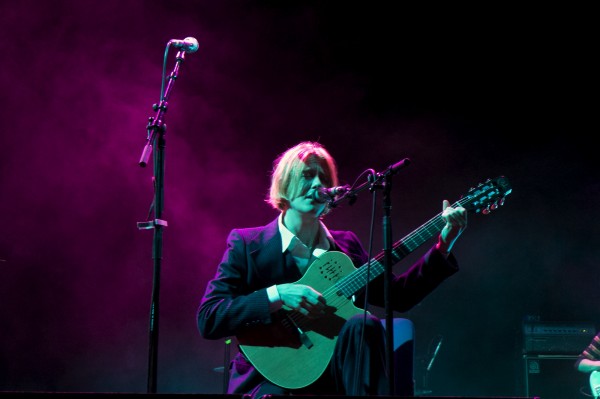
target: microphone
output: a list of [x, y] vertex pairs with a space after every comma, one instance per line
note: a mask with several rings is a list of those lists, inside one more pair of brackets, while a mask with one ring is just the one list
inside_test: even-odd
[[431, 369], [433, 362], [437, 355], [441, 346], [443, 338], [444, 337], [440, 336], [439, 341], [434, 352], [430, 361], [426, 369], [428, 372]]
[[320, 203], [325, 203], [331, 200], [336, 196], [344, 194], [350, 190], [350, 186], [346, 185], [344, 186], [340, 186], [329, 188], [320, 188], [314, 191], [313, 198], [314, 196], [314, 200]]
[[171, 39], [168, 44], [178, 49], [180, 49], [188, 53], [192, 53], [196, 52], [199, 48], [199, 44], [197, 40], [193, 37], [186, 37], [184, 40]]

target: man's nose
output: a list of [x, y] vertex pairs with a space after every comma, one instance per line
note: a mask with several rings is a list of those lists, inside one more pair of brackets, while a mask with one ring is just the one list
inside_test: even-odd
[[315, 176], [311, 183], [311, 188], [318, 188], [323, 187], [322, 183], [319, 177], [317, 176]]

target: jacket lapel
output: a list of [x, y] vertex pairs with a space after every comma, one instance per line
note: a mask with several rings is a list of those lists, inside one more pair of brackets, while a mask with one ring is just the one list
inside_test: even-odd
[[287, 256], [288, 252], [282, 253], [281, 235], [279, 231], [277, 218], [267, 225], [260, 229], [249, 244], [251, 263], [257, 276], [265, 286], [287, 282], [293, 282], [301, 277], [298, 269], [291, 256]]

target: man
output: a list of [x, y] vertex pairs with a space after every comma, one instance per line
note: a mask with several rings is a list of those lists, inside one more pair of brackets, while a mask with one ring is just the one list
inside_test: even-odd
[[[321, 144], [314, 142], [302, 142], [286, 151], [276, 159], [271, 177], [271, 185], [267, 202], [281, 214], [266, 226], [231, 230], [227, 242], [227, 247], [214, 279], [209, 282], [197, 313], [199, 333], [206, 339], [219, 339], [231, 336], [239, 337], [241, 351], [230, 364], [229, 394], [249, 394], [256, 398], [269, 394], [299, 394], [390, 395], [385, 363], [385, 338], [383, 326], [375, 316], [365, 312], [343, 317], [342, 308], [364, 307], [365, 296], [370, 305], [384, 307], [384, 278], [380, 274], [368, 284], [367, 290], [361, 290], [347, 298], [340, 294], [341, 289], [316, 289], [303, 279], [314, 274], [325, 275], [325, 280], [343, 275], [341, 263], [347, 257], [355, 269], [369, 262], [368, 256], [356, 234], [350, 231], [329, 230], [322, 221], [328, 210], [328, 203], [317, 200], [317, 189], [338, 186], [337, 166], [333, 158]], [[405, 273], [393, 276], [391, 287], [392, 306], [395, 311], [405, 312], [417, 304], [448, 277], [459, 270], [451, 249], [467, 224], [467, 211], [461, 207], [452, 208], [444, 199], [442, 218], [446, 222], [435, 245]], [[349, 307], [344, 303], [346, 299], [354, 302]], [[305, 357], [314, 354], [308, 363]], [[291, 340], [289, 345], [280, 341]], [[320, 351], [324, 346], [332, 349]]]
[[600, 332], [598, 332], [584, 350], [580, 354], [575, 363], [575, 368], [582, 373], [590, 373], [590, 385], [593, 397], [596, 398], [600, 397], [600, 374], [598, 373], [600, 370]]

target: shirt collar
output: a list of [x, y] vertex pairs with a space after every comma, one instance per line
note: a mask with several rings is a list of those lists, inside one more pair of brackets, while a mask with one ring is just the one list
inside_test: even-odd
[[[283, 217], [284, 213], [282, 212], [279, 216], [278, 221], [279, 231], [281, 235], [282, 243], [282, 252], [293, 249], [293, 248], [299, 240], [283, 223]], [[333, 239], [329, 231], [322, 221], [319, 219], [320, 228], [319, 241], [315, 247], [316, 248], [326, 251], [330, 248]]]

